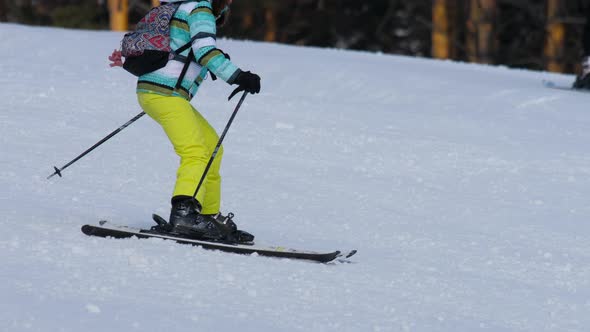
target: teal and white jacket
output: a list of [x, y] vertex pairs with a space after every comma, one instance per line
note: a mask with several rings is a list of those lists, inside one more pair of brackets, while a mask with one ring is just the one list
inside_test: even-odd
[[183, 2], [174, 15], [170, 23], [170, 45], [173, 50], [178, 49], [192, 40], [192, 48], [195, 60], [191, 62], [179, 89], [175, 88], [184, 66], [183, 60], [189, 55], [189, 49], [185, 50], [178, 59], [172, 59], [162, 68], [139, 77], [137, 87], [137, 92], [155, 93], [170, 96], [178, 96], [190, 100], [196, 94], [200, 84], [204, 81], [209, 71], [231, 85], [241, 70], [229, 60], [225, 56], [216, 46], [216, 22], [210, 1], [194, 1], [170, 0], [166, 2]]

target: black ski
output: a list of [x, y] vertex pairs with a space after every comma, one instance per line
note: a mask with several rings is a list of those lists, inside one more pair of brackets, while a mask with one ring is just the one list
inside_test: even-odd
[[125, 226], [116, 225], [106, 221], [101, 221], [99, 225], [84, 225], [81, 229], [83, 233], [90, 236], [107, 237], [120, 239], [136, 237], [141, 239], [150, 238], [158, 238], [166, 240], [171, 240], [181, 244], [199, 246], [205, 249], [222, 251], [239, 254], [257, 254], [261, 256], [283, 258], [308, 260], [325, 263], [338, 259], [346, 259], [356, 254], [356, 250], [346, 251], [319, 252], [303, 250], [299, 250], [275, 246], [261, 247], [250, 244], [230, 244], [197, 240], [185, 238], [168, 234], [155, 232], [151, 230], [142, 229]]

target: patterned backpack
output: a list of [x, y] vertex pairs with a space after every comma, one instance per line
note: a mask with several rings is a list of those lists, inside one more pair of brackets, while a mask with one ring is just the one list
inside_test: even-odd
[[[191, 47], [191, 42], [184, 45], [175, 51], [170, 48], [170, 22], [181, 3], [175, 3], [164, 3], [157, 7], [152, 8], [138, 23], [135, 31], [125, 34], [121, 43], [122, 56], [125, 57], [123, 68], [137, 77], [164, 67], [170, 59], [174, 58], [187, 49]], [[184, 58], [185, 67], [188, 67], [189, 60]], [[188, 58], [192, 58], [192, 50]]]

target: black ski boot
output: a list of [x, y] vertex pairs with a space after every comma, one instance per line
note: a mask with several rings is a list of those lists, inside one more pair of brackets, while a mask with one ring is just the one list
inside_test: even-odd
[[590, 90], [590, 56], [588, 56], [583, 59], [582, 64], [582, 70], [581, 74], [577, 76], [576, 80], [573, 85], [573, 88], [578, 89], [586, 89]]
[[226, 242], [237, 243], [252, 243], [254, 240], [254, 235], [242, 230], [238, 230], [237, 226], [233, 220], [234, 214], [230, 212], [227, 216], [222, 215], [219, 211], [219, 213], [211, 215], [204, 215], [207, 219], [216, 224], [220, 230], [224, 235], [224, 239]]
[[223, 235], [215, 223], [206, 216], [200, 214], [201, 206], [199, 202], [192, 197], [186, 196], [177, 196], [172, 199], [172, 207], [169, 222], [171, 226], [171, 232], [177, 234], [195, 239], [212, 240], [216, 241], [222, 239]]

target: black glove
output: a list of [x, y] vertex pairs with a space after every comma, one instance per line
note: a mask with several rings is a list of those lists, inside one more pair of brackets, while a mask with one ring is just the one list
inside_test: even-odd
[[261, 78], [257, 75], [247, 71], [246, 72], [242, 71], [236, 78], [233, 84], [237, 84], [239, 87], [239, 89], [247, 92], [253, 94], [259, 93], [261, 87], [260, 82]]

